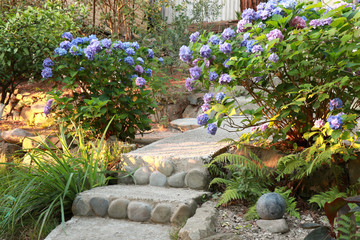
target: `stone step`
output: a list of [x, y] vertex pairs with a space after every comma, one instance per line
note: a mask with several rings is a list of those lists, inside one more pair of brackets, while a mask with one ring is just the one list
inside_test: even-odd
[[83, 217], [75, 216], [63, 225], [60, 225], [51, 232], [44, 240], [142, 240], [146, 239], [153, 240], [171, 240], [170, 234], [172, 230], [170, 225], [154, 224], [147, 223], [133, 222], [122, 219], [117, 219], [94, 217]]
[[107, 217], [117, 219], [127, 219], [138, 222], [149, 222], [165, 224], [181, 222], [192, 216], [195, 212], [199, 203], [210, 195], [209, 192], [190, 190], [192, 189], [181, 189], [158, 187], [151, 186], [127, 185], [112, 185], [108, 186], [95, 188], [81, 193], [75, 198], [72, 209], [74, 216], [95, 217]]

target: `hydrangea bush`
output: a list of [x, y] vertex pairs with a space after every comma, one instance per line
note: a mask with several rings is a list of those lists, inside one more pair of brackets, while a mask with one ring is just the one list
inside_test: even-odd
[[[360, 145], [356, 142], [359, 134], [354, 131], [356, 121], [360, 116], [360, 105], [358, 97], [360, 96], [360, 20], [360, 11], [353, 5], [342, 2], [332, 7], [324, 6], [320, 3], [306, 2], [301, 3], [293, 0], [271, 0], [267, 3], [261, 2], [257, 7], [257, 11], [248, 8], [242, 12], [236, 31], [230, 28], [226, 29], [219, 35], [211, 33], [192, 34], [189, 45], [180, 47], [179, 58], [190, 65], [190, 76], [186, 80], [186, 88], [191, 91], [198, 85], [214, 89], [218, 92], [226, 90], [228, 96], [214, 94], [216, 98], [206, 99], [205, 104], [212, 106], [203, 108], [205, 113], [198, 117], [199, 124], [207, 126], [210, 133], [215, 134], [213, 123], [220, 127], [225, 118], [237, 129], [252, 127], [252, 133], [242, 135], [242, 141], [247, 142], [253, 139], [265, 144], [270, 138], [273, 143], [284, 140], [295, 148], [307, 148], [316, 143], [318, 148], [323, 150], [333, 146], [333, 151], [350, 156], [344, 149], [359, 149]], [[228, 95], [238, 86], [242, 86], [260, 108], [254, 110], [244, 109], [236, 103], [234, 96]], [[245, 118], [239, 126], [230, 120], [232, 115], [243, 114]]]
[[150, 129], [148, 114], [153, 112], [153, 108], [157, 106], [151, 94], [158, 89], [158, 84], [152, 77], [152, 69], [156, 68], [157, 61], [152, 50], [141, 46], [136, 42], [129, 42], [113, 41], [109, 39], [98, 39], [94, 34], [87, 37], [75, 37], [69, 32], [65, 32], [62, 36], [63, 40], [55, 50], [53, 56], [44, 60], [41, 74], [44, 79], [52, 79], [64, 85], [63, 89], [70, 89], [71, 93], [65, 94], [61, 91], [52, 91], [54, 104], [53, 108], [66, 123], [73, 121], [81, 124], [83, 128], [99, 134], [103, 132], [110, 119], [114, 118], [107, 132], [108, 136], [115, 135], [122, 140], [134, 137], [137, 130], [142, 131]]

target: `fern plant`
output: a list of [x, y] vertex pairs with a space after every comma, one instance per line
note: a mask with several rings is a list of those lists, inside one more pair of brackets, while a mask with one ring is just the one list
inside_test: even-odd
[[337, 198], [340, 197], [347, 197], [347, 194], [344, 192], [340, 192], [336, 186], [325, 192], [322, 192], [311, 197], [309, 200], [310, 203], [316, 203], [319, 207], [320, 208], [324, 208], [325, 203], [327, 202], [331, 202]]
[[249, 151], [249, 157], [226, 153], [218, 156], [207, 165], [210, 173], [216, 176], [210, 183], [210, 186], [215, 185], [225, 186], [225, 190], [218, 202], [218, 206], [229, 202], [233, 200], [245, 199], [253, 203], [270, 184], [270, 171], [255, 154]]
[[351, 217], [344, 214], [345, 215], [341, 215], [337, 220], [338, 225], [336, 229], [335, 229], [338, 233], [338, 237], [337, 239], [341, 240], [356, 239], [360, 239], [360, 233], [356, 232], [356, 222], [351, 219]]

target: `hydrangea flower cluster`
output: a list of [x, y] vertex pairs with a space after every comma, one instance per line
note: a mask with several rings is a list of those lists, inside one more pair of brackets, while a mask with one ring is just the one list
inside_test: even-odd
[[204, 58], [210, 58], [211, 56], [211, 50], [209, 46], [207, 45], [203, 45], [200, 50], [200, 56]]
[[189, 63], [192, 59], [193, 58], [192, 55], [192, 51], [188, 48], [190, 47], [184, 46], [182, 46], [179, 51], [179, 55], [181, 60], [184, 62], [188, 62]]
[[196, 33], [192, 33], [189, 38], [190, 38], [191, 43], [192, 42], [196, 42], [200, 34], [199, 32], [194, 32]]
[[329, 107], [330, 111], [333, 111], [335, 109], [339, 109], [343, 107], [343, 103], [341, 99], [337, 98], [330, 100], [329, 103]]
[[202, 126], [206, 125], [209, 120], [209, 118], [208, 114], [202, 113], [204, 114], [199, 115], [197, 118], [197, 124], [201, 126]]
[[203, 97], [203, 101], [206, 103], [210, 103], [213, 99], [214, 98], [214, 94], [212, 93], [206, 93]]
[[226, 96], [226, 94], [222, 92], [220, 92], [216, 94], [215, 99], [219, 102], [221, 102]]
[[208, 123], [207, 131], [209, 134], [214, 135], [216, 134], [218, 128], [217, 128], [216, 124], [212, 123], [210, 123], [209, 125]]
[[146, 80], [145, 79], [141, 77], [137, 77], [135, 81], [135, 82], [137, 86], [142, 87], [146, 85]]
[[219, 39], [216, 35], [212, 35], [209, 39], [209, 42], [213, 44], [214, 45], [215, 45], [219, 44], [220, 40]]
[[337, 115], [335, 116], [329, 116], [327, 120], [331, 129], [336, 130], [341, 129], [343, 124], [343, 122], [341, 116]]
[[306, 26], [306, 22], [302, 17], [298, 16], [295, 16], [290, 22], [290, 26], [294, 27], [298, 29], [302, 29], [306, 27], [307, 25]]
[[309, 26], [311, 26], [315, 28], [321, 26], [330, 25], [332, 23], [332, 19], [330, 16], [329, 18], [323, 19], [314, 19], [309, 22]]
[[266, 34], [268, 41], [274, 40], [275, 39], [279, 39], [279, 41], [281, 41], [285, 38], [284, 37], [282, 33], [279, 29], [275, 29], [269, 32], [271, 33], [267, 34]]
[[194, 80], [196, 80], [200, 78], [201, 74], [201, 68], [197, 66], [194, 67], [189, 69], [190, 75]]
[[219, 76], [215, 71], [211, 71], [209, 74], [209, 81], [215, 81]]
[[195, 80], [191, 78], [187, 78], [185, 81], [185, 86], [189, 92], [193, 91], [194, 89], [194, 82]]
[[320, 129], [321, 128], [325, 125], [325, 121], [322, 119], [317, 119], [314, 123], [314, 128]]
[[268, 60], [274, 63], [278, 62], [279, 61], [279, 57], [276, 53], [272, 53], [269, 57]]
[[49, 99], [46, 104], [43, 111], [45, 115], [49, 115], [51, 111], [51, 107], [53, 102], [53, 99]]
[[222, 84], [230, 83], [232, 79], [231, 78], [229, 74], [223, 74], [220, 76], [219, 83]]
[[231, 44], [226, 42], [224, 43], [219, 45], [219, 47], [220, 51], [224, 53], [225, 54], [227, 54], [231, 52]]
[[234, 30], [230, 28], [226, 28], [221, 35], [222, 39], [224, 40], [228, 40], [234, 37], [235, 36], [235, 32]]

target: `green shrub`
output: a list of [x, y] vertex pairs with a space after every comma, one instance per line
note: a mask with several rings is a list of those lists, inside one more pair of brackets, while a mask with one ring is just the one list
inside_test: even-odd
[[78, 193], [98, 186], [102, 186], [106, 184], [108, 179], [105, 175], [107, 164], [106, 160], [100, 156], [105, 135], [102, 138], [96, 145], [84, 143], [84, 133], [82, 129], [75, 127], [76, 133], [72, 144], [76, 143], [76, 150], [71, 150], [65, 139], [65, 134], [62, 127], [60, 139], [62, 145], [62, 149], [51, 150], [54, 146], [50, 147], [44, 144], [39, 148], [34, 149], [29, 152], [31, 163], [30, 165], [21, 165], [13, 166], [6, 175], [2, 176], [0, 180], [4, 185], [2, 183], [0, 190], [0, 237], [3, 238], [17, 237], [25, 229], [29, 229], [33, 232], [38, 233], [38, 238], [52, 230], [48, 225], [54, 226], [61, 221], [64, 222], [71, 214], [71, 209], [72, 203]]

